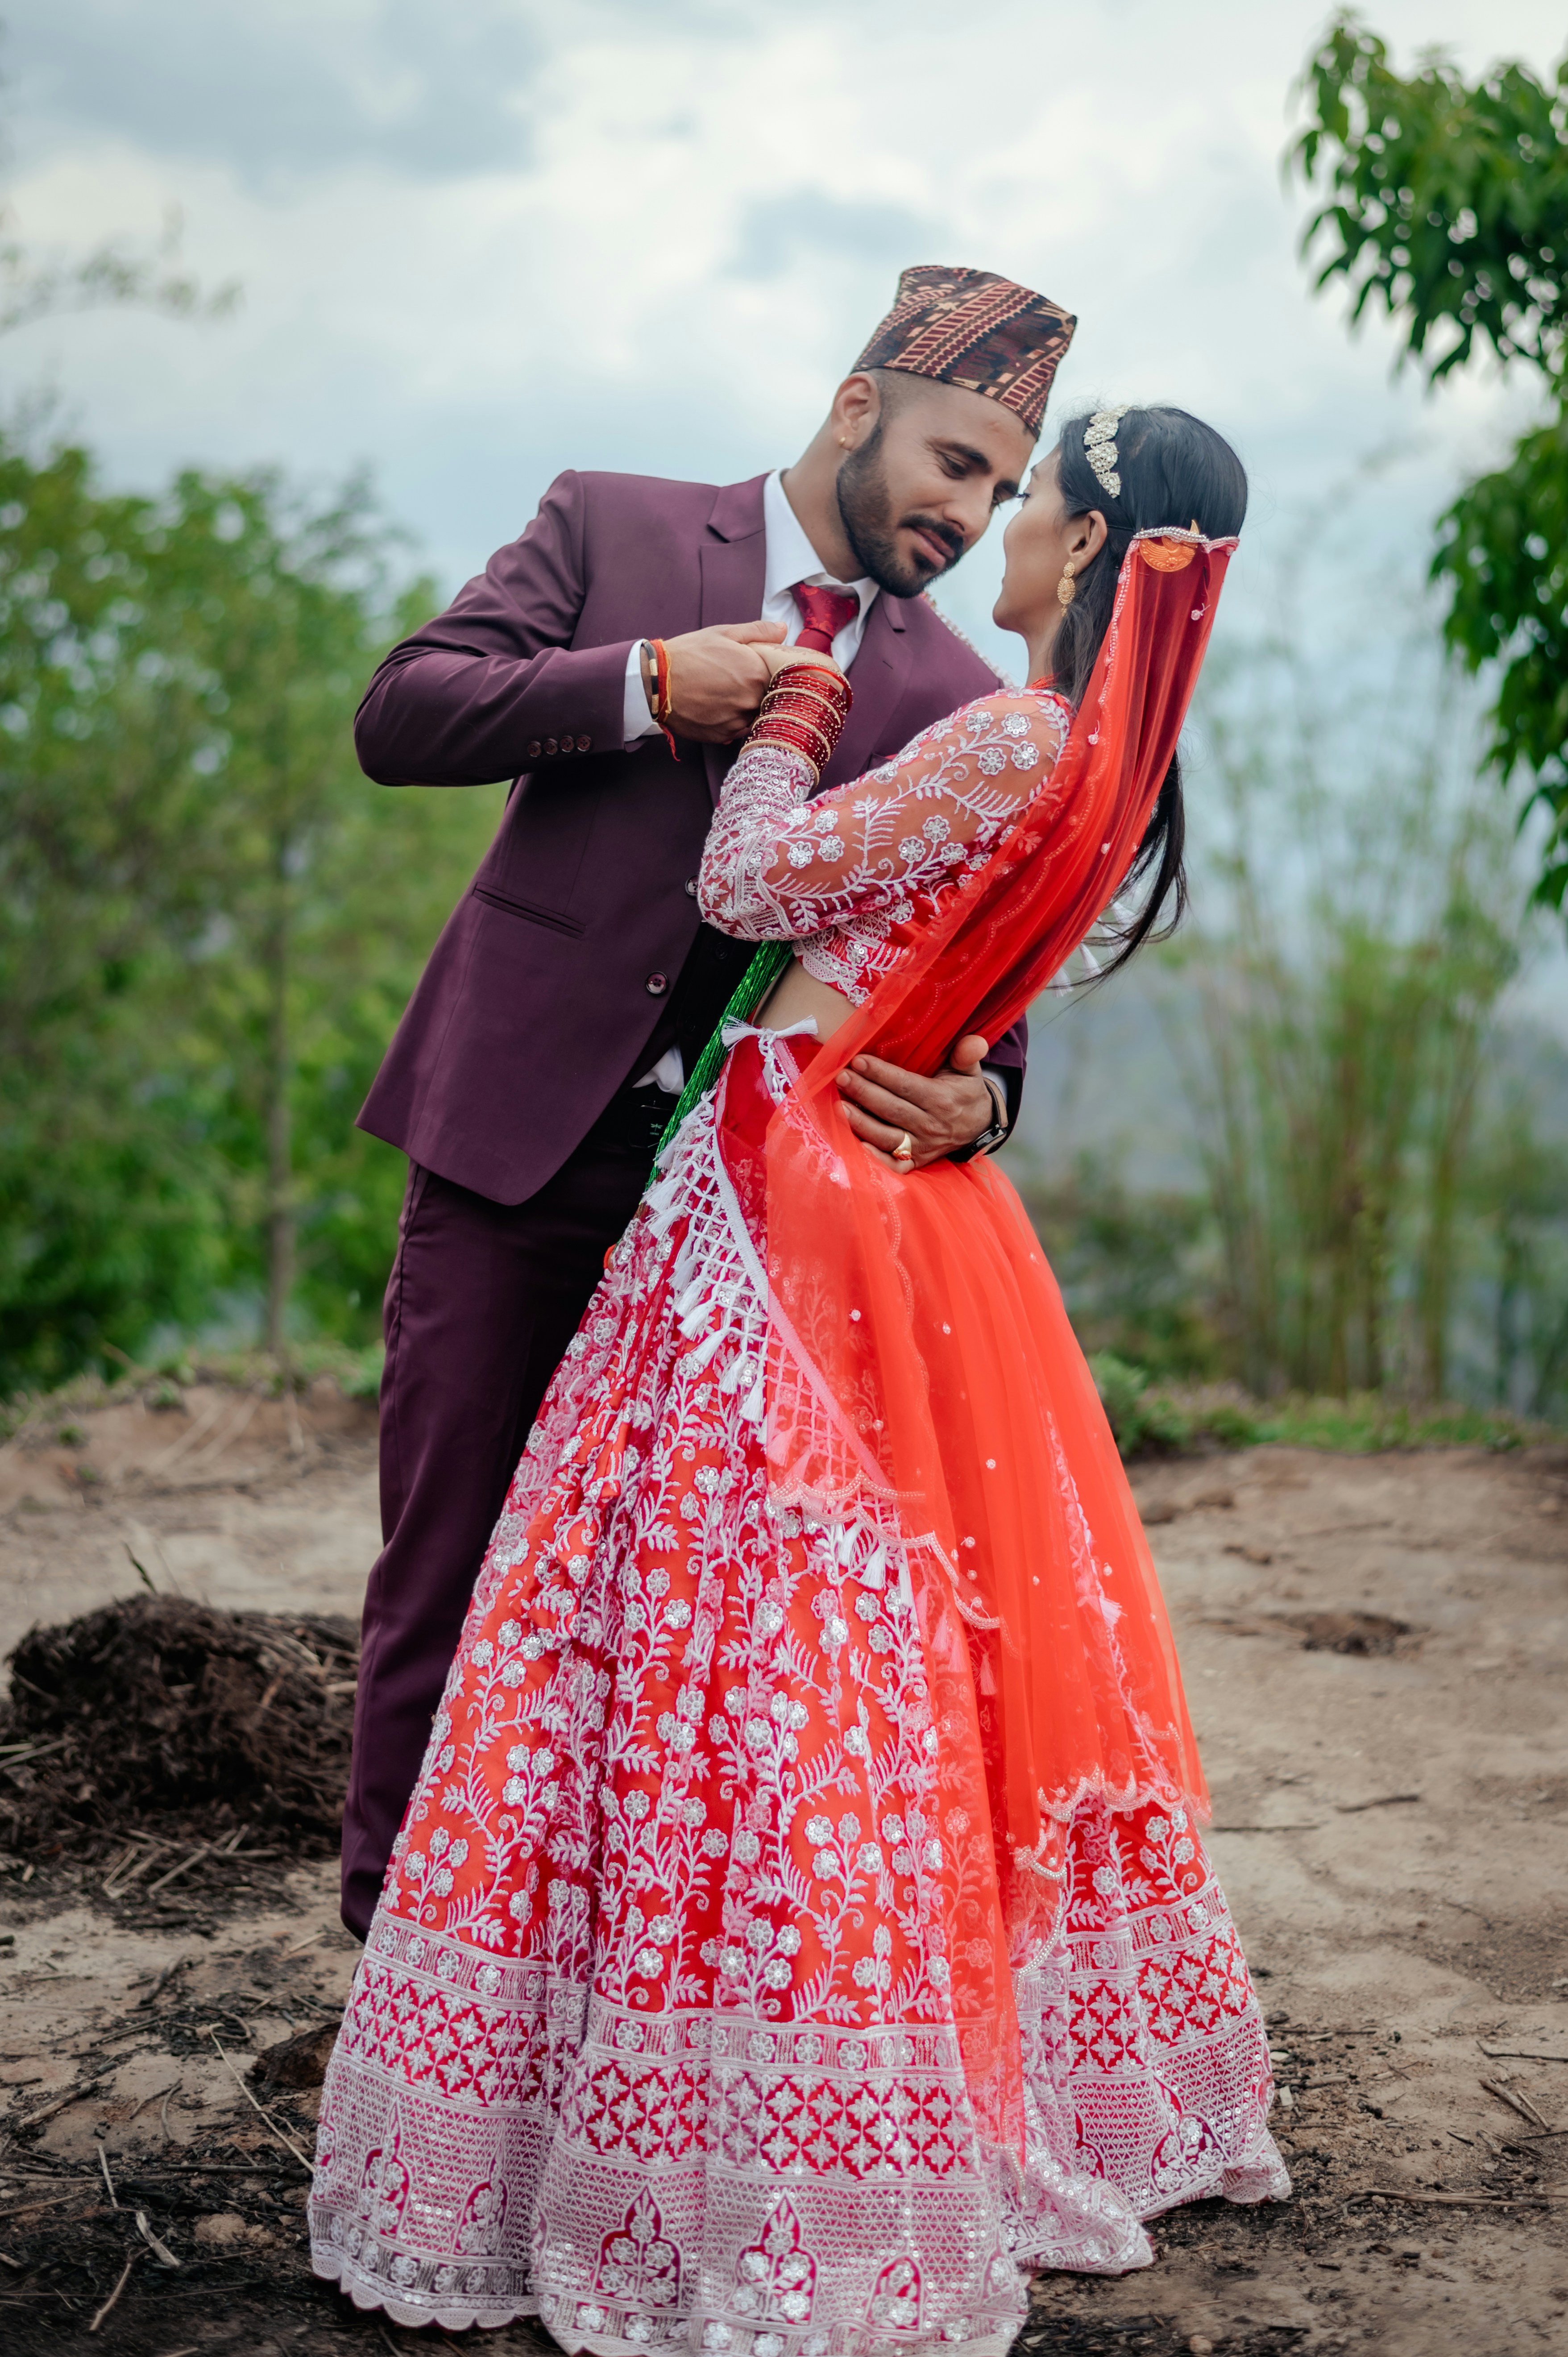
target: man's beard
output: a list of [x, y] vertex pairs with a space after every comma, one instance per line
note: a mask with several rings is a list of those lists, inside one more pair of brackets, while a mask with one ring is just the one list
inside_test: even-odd
[[906, 599], [918, 596], [929, 582], [953, 567], [964, 553], [963, 538], [950, 524], [917, 511], [899, 519], [900, 525], [921, 530], [952, 551], [946, 566], [931, 567], [900, 554], [890, 514], [890, 500], [880, 453], [881, 422], [866, 443], [844, 460], [836, 478], [836, 493], [841, 521], [860, 570], [891, 596]]

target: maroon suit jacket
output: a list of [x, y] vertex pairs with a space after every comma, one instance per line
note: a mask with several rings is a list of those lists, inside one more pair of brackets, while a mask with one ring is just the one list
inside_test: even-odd
[[[362, 768], [381, 784], [463, 785], [515, 779], [496, 838], [436, 943], [360, 1117], [360, 1125], [443, 1177], [501, 1203], [520, 1203], [553, 1176], [618, 1088], [634, 1076], [700, 926], [693, 891], [703, 845], [733, 748], [682, 744], [678, 760], [659, 736], [623, 748], [624, 673], [632, 640], [757, 618], [765, 587], [764, 477], [726, 488], [632, 476], [565, 472], [549, 489], [534, 519], [440, 615], [394, 649], [377, 670], [355, 720]], [[897, 752], [920, 727], [997, 685], [996, 676], [921, 599], [900, 601], [882, 593], [873, 606], [853, 670], [854, 706], [822, 785], [836, 786]], [[990, 1062], [1022, 1069], [1023, 1026], [994, 1047]]]

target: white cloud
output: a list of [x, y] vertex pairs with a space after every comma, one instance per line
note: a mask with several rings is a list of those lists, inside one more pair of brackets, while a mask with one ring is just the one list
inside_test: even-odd
[[[201, 329], [119, 315], [48, 324], [9, 346], [10, 374], [53, 376], [118, 478], [145, 481], [188, 459], [334, 471], [365, 458], [451, 582], [519, 527], [562, 465], [616, 466], [724, 480], [792, 456], [889, 295], [901, 261], [962, 260], [1010, 271], [1079, 311], [1081, 326], [1054, 405], [1158, 393], [1199, 409], [1235, 438], [1254, 470], [1262, 533], [1395, 436], [1418, 446], [1381, 500], [1382, 530], [1417, 539], [1461, 462], [1485, 456], [1522, 402], [1478, 374], [1429, 404], [1412, 378], [1390, 385], [1391, 336], [1374, 320], [1352, 341], [1336, 299], [1313, 301], [1294, 248], [1304, 205], [1279, 182], [1289, 86], [1324, 18], [1318, 6], [1106, 0], [1068, 10], [1019, 0], [803, 0], [780, 16], [754, 7], [474, 0], [437, 12], [404, 0], [258, 0], [241, 12], [195, 0], [60, 0], [13, 33], [14, 210], [27, 235], [81, 246], [111, 230], [153, 230], [169, 199], [184, 207], [190, 255], [210, 278], [241, 277], [245, 305], [231, 322]], [[1500, 50], [1548, 63], [1562, 38], [1558, 12], [1534, 0], [1391, 2], [1374, 13], [1401, 56], [1445, 38], [1471, 68]], [[980, 632], [1000, 551], [988, 543], [950, 585], [955, 612]]]

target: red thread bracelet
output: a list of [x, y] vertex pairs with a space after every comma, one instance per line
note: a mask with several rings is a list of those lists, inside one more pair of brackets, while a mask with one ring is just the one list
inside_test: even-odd
[[653, 655], [655, 671], [655, 694], [653, 716], [666, 739], [674, 759], [680, 759], [674, 736], [669, 725], [671, 705], [670, 656], [664, 641], [660, 639], [654, 639], [650, 641]]

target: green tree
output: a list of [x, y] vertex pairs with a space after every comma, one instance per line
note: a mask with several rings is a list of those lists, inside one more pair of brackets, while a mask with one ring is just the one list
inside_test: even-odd
[[1279, 642], [1250, 651], [1247, 699], [1228, 698], [1222, 664], [1204, 718], [1210, 750], [1207, 922], [1188, 934], [1171, 961], [1190, 976], [1194, 999], [1173, 1008], [1172, 1042], [1197, 1114], [1195, 1138], [1222, 1246], [1216, 1321], [1230, 1340], [1232, 1369], [1253, 1393], [1346, 1394], [1393, 1387], [1429, 1400], [1449, 1395], [1457, 1271], [1467, 1259], [1459, 1224], [1472, 1201], [1479, 1086], [1497, 1049], [1499, 1006], [1520, 964], [1520, 898], [1504, 815], [1467, 772], [1458, 716], [1418, 673], [1391, 682], [1384, 712], [1347, 692], [1328, 708], [1305, 671], [1299, 623], [1288, 606]]
[[11, 445], [0, 448], [0, 1381], [62, 1376], [103, 1341], [125, 1346], [148, 1321], [195, 1315], [220, 1269], [220, 1205], [193, 1148], [202, 1116], [172, 1049], [174, 971], [191, 954], [207, 923], [218, 881], [207, 856], [206, 780], [198, 762], [214, 729], [213, 684], [186, 658], [156, 576], [160, 538], [153, 502], [101, 494], [81, 450], [52, 450], [38, 460]]
[[216, 318], [232, 310], [240, 297], [236, 282], [208, 291], [180, 265], [181, 221], [177, 210], [169, 210], [161, 236], [152, 248], [138, 253], [116, 242], [105, 242], [81, 257], [48, 256], [16, 235], [9, 210], [0, 211], [0, 334], [9, 333], [46, 317], [110, 306], [133, 306], [180, 318]]
[[129, 1351], [159, 1321], [199, 1322], [220, 1287], [263, 1290], [268, 1339], [281, 1350], [294, 1299], [313, 1324], [366, 1339], [394, 1233], [401, 1160], [350, 1126], [360, 1093], [455, 892], [494, 822], [494, 796], [387, 796], [359, 773], [349, 732], [353, 706], [379, 651], [432, 601], [427, 587], [392, 596], [393, 538], [360, 489], [313, 503], [267, 474], [233, 480], [185, 473], [161, 499], [105, 494], [81, 450], [28, 451], [0, 442], [0, 1383], [58, 1379], [111, 1344]]
[[1506, 371], [1525, 368], [1541, 384], [1545, 419], [1519, 438], [1506, 465], [1471, 482], [1440, 519], [1432, 574], [1451, 592], [1444, 629], [1449, 646], [1471, 669], [1501, 664], [1488, 759], [1505, 779], [1522, 772], [1531, 781], [1525, 803], [1547, 820], [1537, 899], [1562, 909], [1568, 888], [1568, 56], [1545, 83], [1518, 62], [1498, 64], [1472, 85], [1438, 52], [1403, 78], [1391, 70], [1386, 45], [1348, 12], [1337, 16], [1305, 71], [1306, 124], [1290, 153], [1293, 167], [1326, 198], [1307, 225], [1303, 252], [1319, 251], [1316, 287], [1341, 281], [1351, 292], [1351, 321], [1379, 305], [1400, 325], [1406, 349], [1434, 384], [1474, 361], [1479, 341]]

